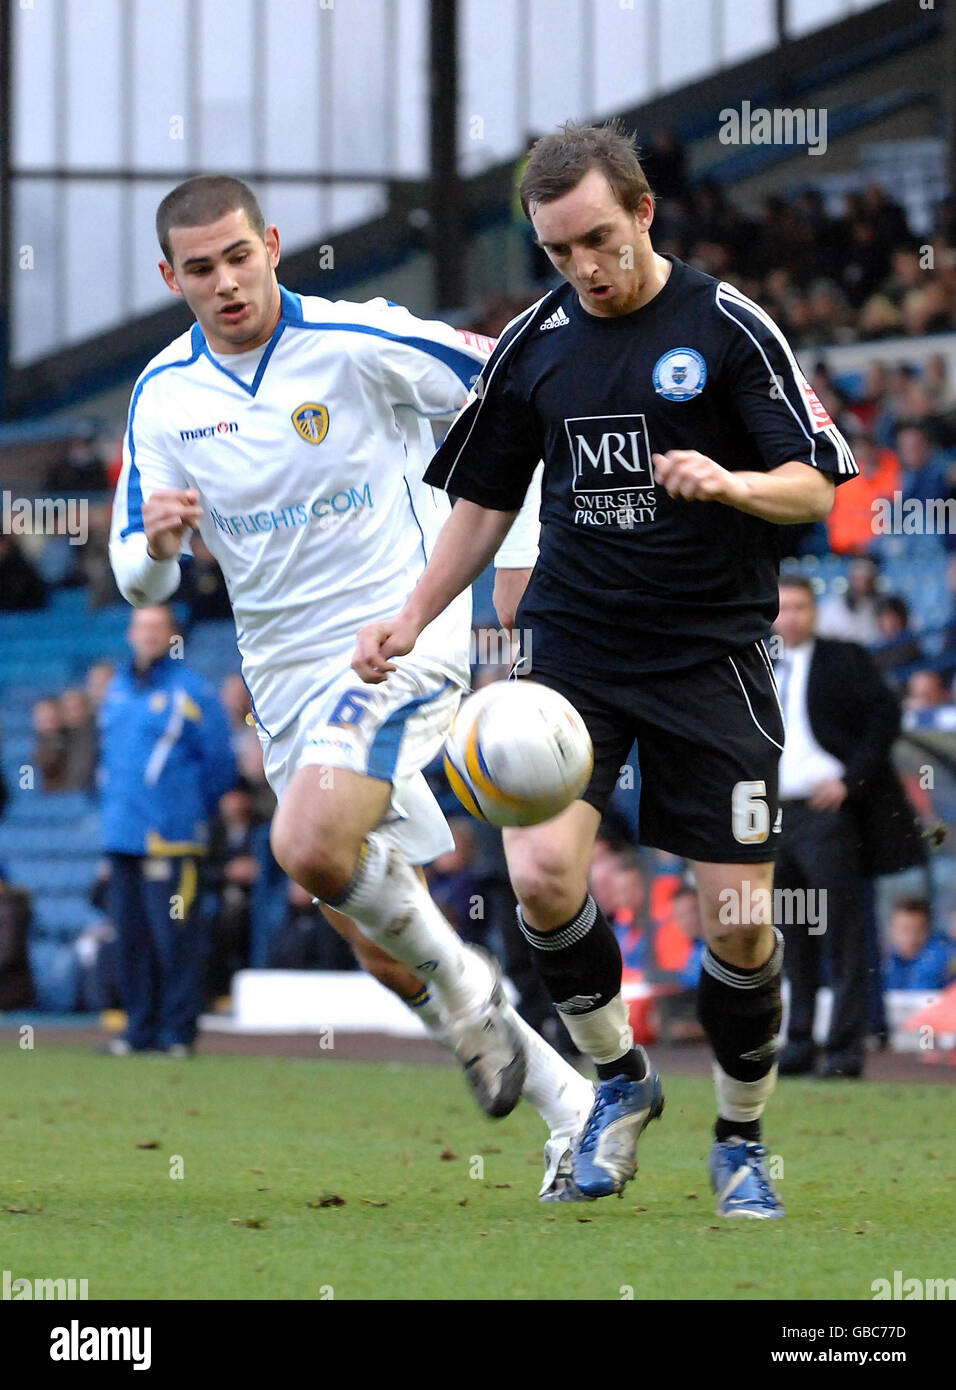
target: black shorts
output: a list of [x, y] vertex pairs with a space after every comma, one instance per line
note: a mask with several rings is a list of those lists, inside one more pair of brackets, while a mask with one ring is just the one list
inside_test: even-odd
[[779, 834], [778, 801], [778, 761], [783, 743], [783, 721], [770, 661], [762, 641], [738, 650], [690, 668], [643, 676], [629, 684], [602, 683], [598, 674], [587, 684], [535, 664], [526, 676], [563, 694], [580, 711], [593, 741], [595, 764], [591, 781], [581, 797], [603, 814], [635, 739], [641, 778], [639, 816], [640, 842], [697, 861], [723, 863], [771, 861]]

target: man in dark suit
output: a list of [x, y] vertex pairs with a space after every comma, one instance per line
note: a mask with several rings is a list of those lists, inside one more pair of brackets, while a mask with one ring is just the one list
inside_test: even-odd
[[834, 999], [820, 1076], [860, 1077], [864, 1060], [866, 975], [863, 902], [864, 880], [925, 863], [925, 849], [916, 816], [890, 763], [890, 752], [899, 729], [899, 709], [870, 655], [855, 643], [816, 638], [817, 611], [812, 584], [801, 576], [781, 579], [775, 662], [787, 734], [779, 770], [782, 823], [774, 880], [774, 890], [825, 891], [825, 911], [818, 922], [784, 922], [786, 971], [791, 991], [788, 1041], [780, 1057], [780, 1074], [812, 1073], [817, 1058], [811, 1028], [821, 964], [825, 960]]

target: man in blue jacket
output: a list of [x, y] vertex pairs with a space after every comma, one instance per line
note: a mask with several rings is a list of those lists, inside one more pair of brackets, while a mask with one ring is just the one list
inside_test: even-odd
[[167, 605], [134, 610], [128, 632], [133, 658], [116, 673], [107, 690], [101, 713], [103, 845], [111, 860], [110, 912], [118, 934], [123, 1003], [128, 1015], [127, 1035], [112, 1044], [113, 1052], [159, 1050], [187, 1056], [196, 1036], [203, 952], [197, 926], [197, 859], [207, 851], [209, 823], [222, 794], [234, 785], [237, 773], [225, 711], [207, 682], [183, 664], [174, 616]]

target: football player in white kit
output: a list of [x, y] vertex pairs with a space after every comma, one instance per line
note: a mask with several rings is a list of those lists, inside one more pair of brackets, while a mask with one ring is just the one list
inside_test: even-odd
[[[496, 963], [464, 945], [426, 893], [421, 867], [452, 846], [449, 829], [420, 771], [438, 751], [469, 678], [470, 593], [464, 594], [427, 629], [386, 686], [366, 686], [349, 667], [356, 632], [399, 609], [422, 573], [448, 510], [447, 498], [421, 481], [433, 448], [430, 420], [452, 417], [460, 407], [494, 344], [379, 299], [360, 305], [292, 294], [278, 283], [279, 233], [265, 222], [252, 191], [232, 177], [200, 176], [176, 187], [156, 213], [164, 280], [195, 314], [195, 325], [153, 358], [134, 386], [112, 524], [110, 557], [121, 593], [136, 607], [165, 601], [179, 586], [179, 556], [191, 529], [197, 529], [224, 572], [270, 785], [279, 799], [271, 835], [276, 858], [289, 875], [327, 905], [327, 916], [351, 943], [362, 965], [417, 1010], [427, 1028], [455, 1051], [485, 1112], [506, 1115], [524, 1093], [550, 1126], [542, 1199], [563, 1200], [560, 1159], [594, 1100], [591, 1086], [523, 1022], [503, 997]], [[538, 503], [533, 497], [497, 560], [517, 569], [534, 564]]]

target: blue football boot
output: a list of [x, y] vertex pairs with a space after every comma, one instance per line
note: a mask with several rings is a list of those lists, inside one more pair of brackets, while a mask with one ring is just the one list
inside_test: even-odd
[[621, 1192], [637, 1171], [637, 1143], [642, 1132], [649, 1122], [659, 1117], [665, 1105], [659, 1073], [651, 1071], [646, 1053], [638, 1049], [644, 1056], [646, 1074], [644, 1080], [636, 1081], [623, 1074], [598, 1083], [595, 1100], [583, 1130], [575, 1143], [573, 1157], [573, 1179], [578, 1192], [586, 1198], [596, 1198]]
[[715, 1142], [710, 1153], [709, 1167], [711, 1184], [718, 1198], [716, 1211], [718, 1216], [760, 1219], [776, 1219], [785, 1216], [784, 1208], [771, 1183], [766, 1164], [767, 1150], [759, 1143], [732, 1137], [726, 1140]]

